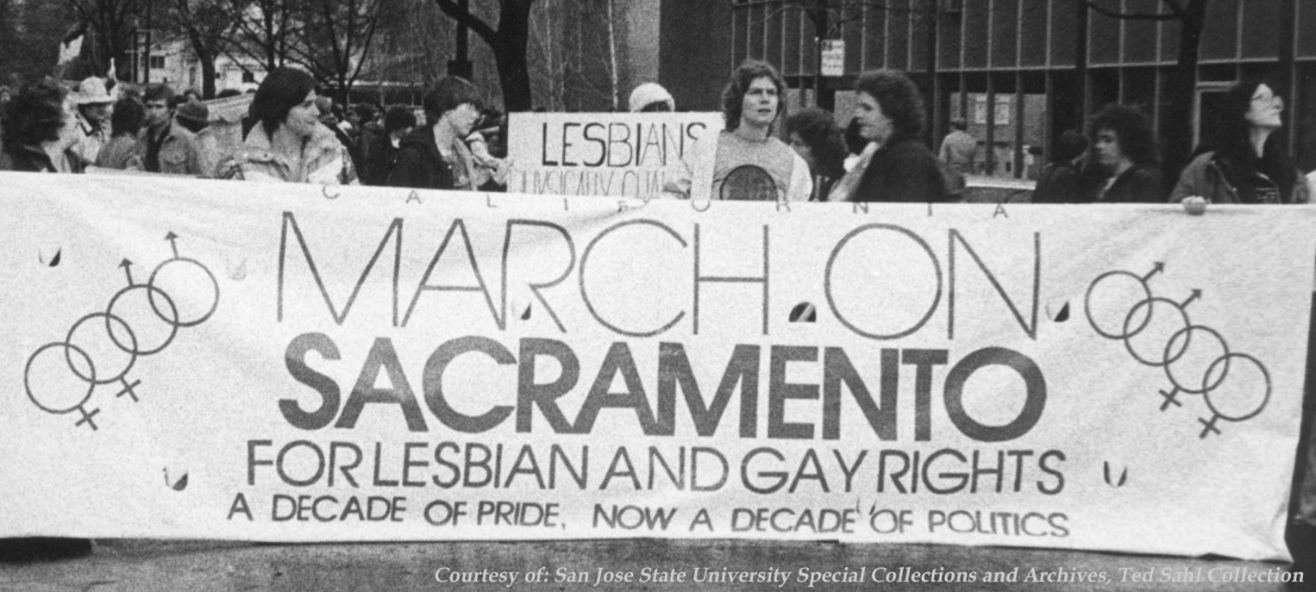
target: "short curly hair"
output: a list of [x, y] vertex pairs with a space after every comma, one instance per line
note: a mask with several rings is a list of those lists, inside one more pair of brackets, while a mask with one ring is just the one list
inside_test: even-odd
[[0, 121], [0, 129], [3, 133], [3, 150], [12, 155], [25, 145], [38, 145], [45, 142], [58, 140], [69, 115], [64, 106], [67, 90], [52, 80], [47, 79], [39, 82], [25, 85], [10, 100]]
[[1159, 165], [1159, 159], [1157, 147], [1152, 128], [1151, 118], [1143, 111], [1134, 107], [1113, 103], [1105, 106], [1092, 118], [1089, 128], [1089, 141], [1095, 146], [1098, 133], [1103, 130], [1111, 130], [1116, 134], [1120, 151], [1132, 162], [1139, 165]]
[[867, 94], [877, 101], [884, 115], [891, 121], [893, 136], [902, 137], [916, 137], [922, 132], [926, 118], [922, 96], [918, 88], [908, 76], [902, 72], [894, 70], [878, 70], [866, 72], [860, 75], [855, 84], [855, 92]]
[[785, 83], [775, 68], [766, 62], [755, 60], [745, 60], [732, 74], [722, 94], [722, 103], [726, 131], [735, 130], [739, 125], [743, 109], [743, 99], [753, 81], [764, 76], [773, 82], [779, 99], [777, 112], [775, 121], [782, 119], [785, 113]]

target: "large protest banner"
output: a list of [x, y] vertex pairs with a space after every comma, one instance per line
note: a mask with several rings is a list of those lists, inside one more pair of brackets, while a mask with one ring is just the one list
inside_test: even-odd
[[699, 138], [721, 131], [723, 124], [723, 114], [714, 112], [672, 112], [664, 113], [509, 113], [508, 157], [512, 164], [507, 185], [508, 191], [535, 194], [647, 197], [661, 193], [688, 148]]
[[0, 358], [0, 536], [173, 537], [302, 541], [635, 537], [822, 539], [1028, 546], [1284, 559], [1283, 527], [1298, 430], [1316, 235], [1314, 209], [1221, 207], [1195, 218], [1172, 206], [876, 206], [619, 200], [139, 178], [0, 174], [4, 237]]

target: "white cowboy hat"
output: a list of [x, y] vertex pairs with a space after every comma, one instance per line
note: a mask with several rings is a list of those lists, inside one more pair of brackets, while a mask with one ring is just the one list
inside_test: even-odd
[[104, 80], [93, 76], [85, 79], [80, 83], [71, 98], [74, 104], [78, 105], [101, 104], [108, 104], [113, 103], [115, 99], [109, 94]]

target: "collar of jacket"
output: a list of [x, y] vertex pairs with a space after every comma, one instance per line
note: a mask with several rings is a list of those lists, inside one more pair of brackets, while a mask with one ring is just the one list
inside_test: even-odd
[[[160, 143], [162, 146], [167, 142], [176, 139], [176, 133], [180, 129], [172, 121], [168, 123]], [[154, 136], [152, 130], [149, 126], [145, 126], [139, 133], [144, 141], [149, 143]]]
[[[244, 142], [245, 156], [248, 161], [276, 165], [286, 175], [292, 171], [293, 167], [286, 157], [273, 151], [270, 137], [266, 132], [263, 125], [258, 122], [251, 130]], [[308, 162], [313, 162], [321, 155], [336, 149], [340, 145], [334, 133], [322, 125], [317, 125], [303, 150], [303, 158]]]
[[94, 124], [90, 121], [86, 119], [84, 115], [79, 111], [75, 116], [76, 121], [80, 129], [85, 136], [100, 135], [104, 135], [108, 128], [107, 126]]

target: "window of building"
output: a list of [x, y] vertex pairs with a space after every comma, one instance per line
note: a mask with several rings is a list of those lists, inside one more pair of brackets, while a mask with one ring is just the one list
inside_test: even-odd
[[151, 56], [149, 59], [149, 66], [152, 68], [165, 68], [165, 56]]
[[[995, 108], [994, 123], [997, 127], [1010, 125], [1011, 115], [1013, 108], [1013, 95], [998, 94], [995, 98]], [[987, 124], [987, 98], [985, 94], [976, 94], [972, 96], [973, 123], [983, 125]]]

